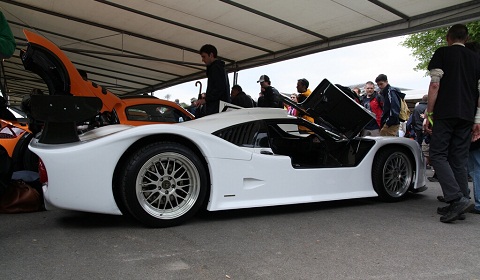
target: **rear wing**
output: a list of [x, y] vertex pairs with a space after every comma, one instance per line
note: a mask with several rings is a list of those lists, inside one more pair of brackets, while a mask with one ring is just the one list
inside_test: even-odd
[[103, 105], [101, 99], [94, 97], [71, 96], [59, 95], [32, 95], [30, 101], [30, 109], [33, 119], [44, 122], [44, 126], [39, 139], [39, 143], [52, 144], [58, 144], [75, 142], [79, 141], [77, 127], [77, 123], [84, 122], [96, 116], [100, 111]]

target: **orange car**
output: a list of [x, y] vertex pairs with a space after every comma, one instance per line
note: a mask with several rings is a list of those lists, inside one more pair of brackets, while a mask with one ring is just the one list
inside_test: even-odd
[[[54, 44], [45, 38], [27, 30], [23, 30], [28, 42], [27, 50], [21, 52], [21, 58], [25, 68], [37, 74], [44, 80], [48, 87], [50, 95], [69, 95], [91, 97], [96, 97], [101, 99], [103, 106], [100, 112], [110, 114], [112, 118], [111, 123], [118, 123], [135, 125], [139, 125], [151, 123], [173, 123], [190, 120], [195, 117], [180, 106], [173, 102], [159, 99], [152, 96], [142, 96], [140, 95], [122, 98], [117, 96], [106, 89], [90, 81], [84, 75], [83, 77], [66, 55]], [[156, 114], [152, 109], [156, 109], [153, 104], [158, 104], [160, 114]], [[168, 116], [171, 107], [173, 111], [172, 114], [175, 118]], [[151, 104], [151, 106], [141, 106], [142, 102], [144, 104]]]
[[[103, 105], [97, 117], [93, 120], [87, 121], [88, 129], [99, 126], [114, 124], [142, 125], [160, 123], [175, 123], [192, 120], [194, 116], [176, 103], [151, 96], [142, 95], [123, 97], [118, 97], [106, 89], [83, 77], [66, 55], [54, 44], [45, 38], [27, 30], [23, 30], [28, 42], [27, 50], [22, 50], [20, 55], [25, 68], [39, 75], [47, 85], [50, 95], [70, 95], [90, 97], [96, 97], [101, 99]], [[27, 125], [19, 122], [1, 120], [0, 143], [14, 160], [14, 170], [37, 170], [37, 157], [28, 150], [28, 144], [33, 137]]]
[[37, 168], [38, 157], [28, 149], [28, 145], [33, 136], [30, 132], [26, 123], [15, 121], [8, 121], [0, 119], [0, 145], [4, 147], [8, 154], [13, 160], [13, 171], [22, 170], [36, 170]]
[[138, 125], [158, 123], [177, 123], [194, 119], [193, 115], [175, 103], [165, 100], [159, 99], [153, 96], [130, 96], [128, 97], [120, 97], [122, 106], [120, 106], [116, 111], [120, 124]]

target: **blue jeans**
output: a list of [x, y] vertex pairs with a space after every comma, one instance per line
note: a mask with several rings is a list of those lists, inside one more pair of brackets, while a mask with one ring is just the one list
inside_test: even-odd
[[475, 208], [476, 210], [480, 210], [480, 149], [476, 149], [474, 150], [470, 150], [468, 162], [468, 166], [469, 174], [472, 178], [473, 182], [473, 187], [475, 204]]

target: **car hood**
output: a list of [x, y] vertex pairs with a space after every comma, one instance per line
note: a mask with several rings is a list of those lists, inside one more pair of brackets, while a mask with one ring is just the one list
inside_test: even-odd
[[325, 78], [306, 99], [300, 103], [296, 103], [283, 95], [284, 102], [293, 107], [303, 114], [313, 117], [316, 123], [338, 134], [343, 134], [346, 138], [351, 139], [358, 135], [370, 121], [375, 120], [375, 115], [354, 100], [338, 87], [330, 82]]

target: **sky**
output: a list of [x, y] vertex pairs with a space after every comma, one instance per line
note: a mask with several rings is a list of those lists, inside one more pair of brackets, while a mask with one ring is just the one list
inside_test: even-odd
[[[268, 75], [273, 86], [282, 93], [290, 94], [296, 91], [297, 79], [306, 78], [310, 83], [309, 89], [313, 90], [324, 78], [332, 83], [347, 86], [373, 81], [380, 74], [387, 75], [389, 84], [395, 87], [411, 89], [415, 92], [422, 92], [421, 96], [427, 93], [430, 78], [425, 76], [425, 72], [413, 70], [418, 62], [411, 54], [411, 50], [399, 44], [405, 40], [404, 36], [392, 38], [331, 50], [298, 58], [250, 69], [238, 71], [238, 83], [247, 94], [257, 100], [260, 87], [257, 82], [260, 76], [264, 74]], [[177, 99], [190, 105], [190, 98], [198, 96], [199, 88], [195, 86], [196, 80], [154, 92], [155, 96], [164, 99], [167, 94], [171, 94], [170, 101]], [[202, 92], [206, 91], [206, 79], [201, 79], [203, 86]], [[233, 86], [233, 74], [229, 74], [230, 85]], [[408, 91], [404, 91], [408, 99]], [[198, 56], [200, 64], [202, 59]], [[218, 53], [221, 55], [221, 48]]]

